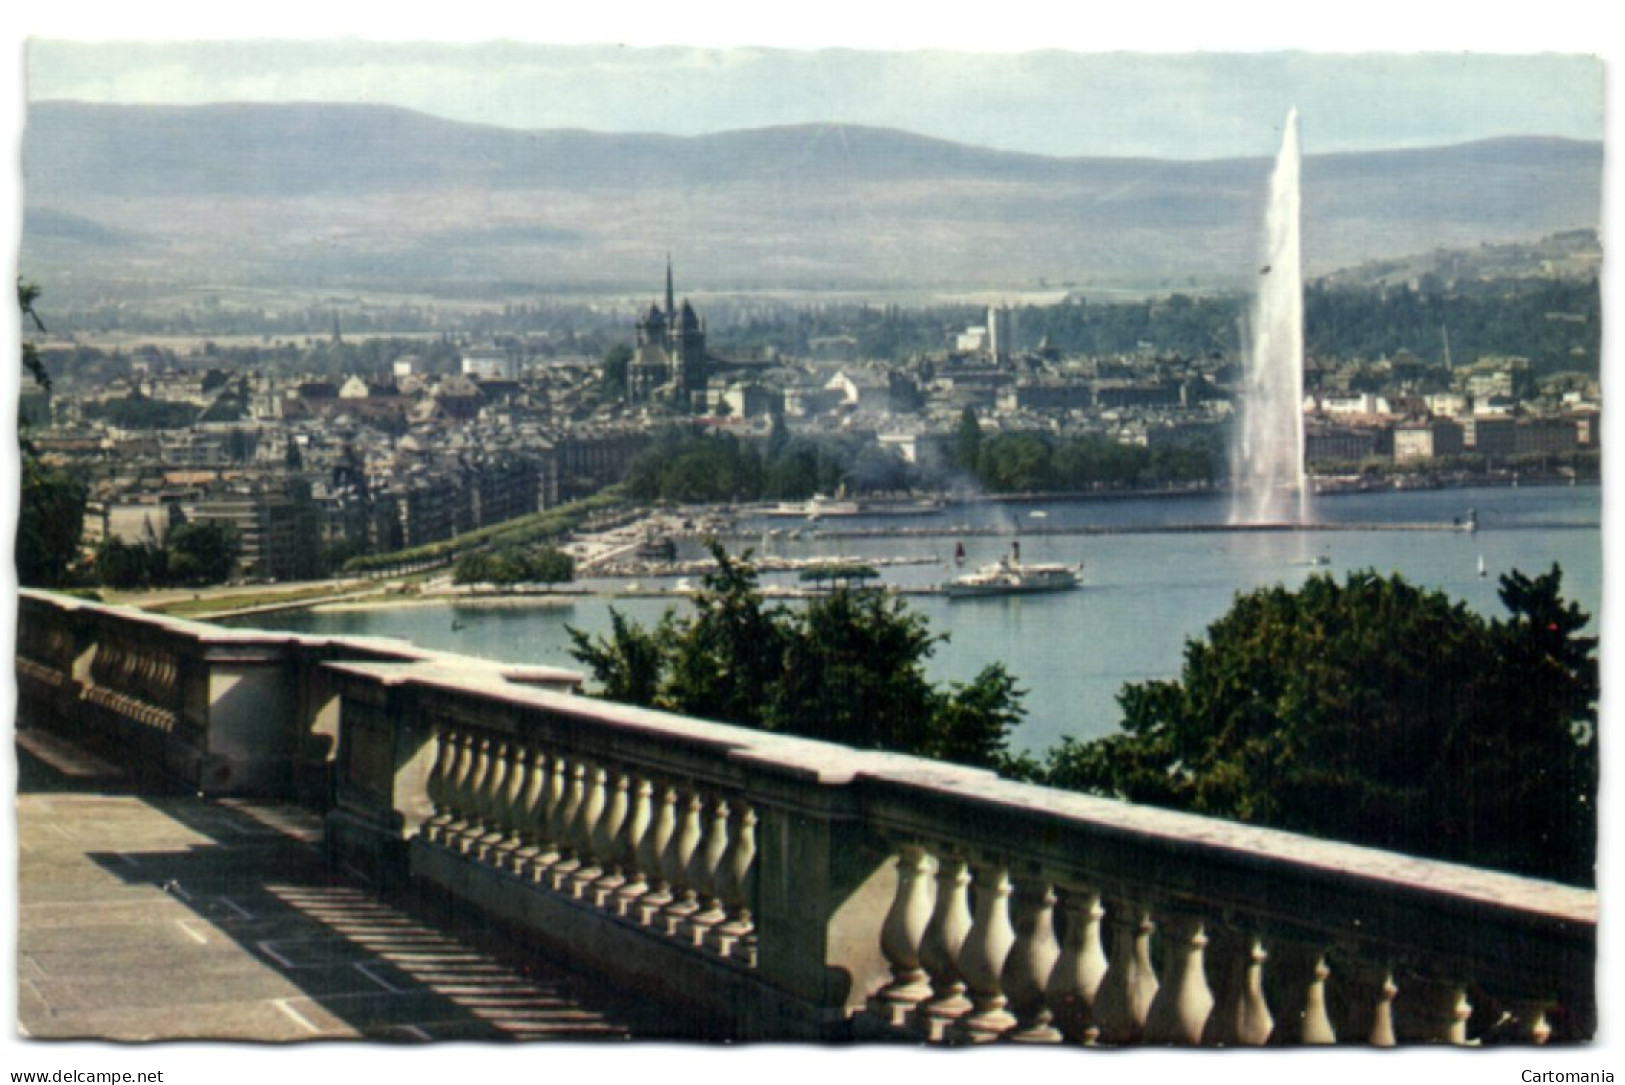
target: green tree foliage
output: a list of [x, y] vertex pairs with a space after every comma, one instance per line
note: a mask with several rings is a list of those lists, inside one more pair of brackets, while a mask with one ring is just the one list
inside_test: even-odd
[[732, 435], [673, 430], [665, 434], [630, 464], [625, 482], [628, 495], [638, 500], [689, 503], [808, 498], [815, 494], [843, 491], [851, 493], [893, 492], [908, 489], [914, 481], [906, 463], [894, 452], [857, 439], [828, 437], [813, 439], [792, 437], [782, 431], [767, 443], [767, 456]]
[[163, 548], [147, 543], [127, 543], [115, 536], [109, 536], [102, 541], [95, 553], [93, 569], [96, 580], [102, 584], [120, 589], [141, 588], [168, 583], [168, 554]]
[[241, 551], [241, 545], [236, 530], [228, 523], [220, 521], [198, 521], [179, 526], [171, 532], [166, 542], [168, 554], [168, 577], [172, 583], [195, 585], [217, 584], [226, 581], [232, 574]]
[[76, 476], [64, 470], [49, 467], [32, 456], [24, 455], [22, 465], [22, 488], [15, 552], [15, 560], [19, 582], [25, 586], [56, 587], [69, 583], [73, 564], [78, 557], [87, 493], [84, 483]]
[[502, 585], [525, 583], [556, 584], [574, 580], [574, 560], [570, 555], [552, 547], [512, 547], [471, 551], [459, 556], [454, 571], [454, 582], [461, 584], [484, 583]]
[[195, 404], [152, 398], [135, 391], [128, 396], [99, 403], [84, 403], [81, 408], [85, 417], [102, 420], [113, 426], [126, 429], [171, 429], [188, 427], [200, 420], [200, 410]]
[[957, 427], [953, 449], [953, 461], [956, 466], [964, 470], [974, 472], [978, 471], [981, 459], [983, 436], [980, 424], [973, 408], [967, 405], [963, 410]]
[[629, 367], [633, 357], [633, 350], [623, 342], [610, 347], [604, 353], [600, 361], [604, 391], [607, 397], [614, 399], [624, 398], [627, 393]]
[[[87, 496], [86, 486], [78, 476], [43, 463], [27, 436], [26, 427], [19, 426], [19, 439], [22, 456], [19, 516], [14, 556], [19, 582], [25, 586], [56, 587], [68, 582], [78, 553]], [[21, 364], [38, 388], [49, 392], [52, 380], [35, 345], [25, 339], [21, 349]], [[22, 316], [41, 332], [45, 327], [34, 307], [39, 294], [38, 286], [18, 281], [18, 297]]]
[[1223, 458], [1216, 439], [1195, 438], [1184, 443], [1159, 445], [1154, 448], [1125, 444], [1103, 436], [1086, 435], [1060, 439], [1045, 434], [1024, 432], [998, 434], [977, 440], [976, 474], [985, 491], [996, 493], [1070, 492], [1182, 484], [1206, 484], [1214, 481]]
[[1561, 573], [1556, 567], [1541, 577], [1503, 576], [1500, 594], [1512, 617], [1489, 622], [1446, 596], [1368, 571], [1352, 573], [1341, 584], [1329, 575], [1312, 576], [1298, 591], [1276, 586], [1242, 595], [1202, 639], [1188, 641], [1180, 680], [1130, 684], [1118, 695], [1124, 714], [1122, 733], [1088, 743], [1068, 742], [1050, 753], [1041, 777], [1053, 784], [1375, 846], [1587, 884], [1594, 880], [1597, 772], [1595, 639], [1575, 635], [1590, 618], [1560, 597]]
[[750, 562], [713, 547], [717, 565], [696, 597], [692, 617], [667, 613], [653, 630], [643, 630], [612, 611], [612, 632], [595, 638], [572, 628], [573, 656], [590, 670], [606, 697], [701, 717], [874, 749], [887, 749], [1001, 769], [1007, 764], [1009, 732], [1023, 719], [1022, 692], [1001, 666], [989, 667], [971, 683], [942, 690], [929, 683], [923, 666], [942, 636], [931, 633], [923, 617], [878, 590], [840, 585], [796, 608], [766, 602]]

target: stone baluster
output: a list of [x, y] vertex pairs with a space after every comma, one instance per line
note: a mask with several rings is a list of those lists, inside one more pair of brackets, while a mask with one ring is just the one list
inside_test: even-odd
[[1214, 976], [1213, 985], [1219, 996], [1204, 1034], [1204, 1042], [1214, 1046], [1261, 1046], [1269, 1041], [1275, 1026], [1265, 993], [1264, 975], [1269, 955], [1261, 938], [1255, 934], [1230, 928], [1216, 933], [1206, 957]]
[[755, 810], [741, 798], [731, 802], [732, 815], [729, 831], [730, 847], [721, 868], [723, 889], [719, 893], [726, 907], [726, 920], [711, 931], [711, 945], [720, 955], [737, 959], [754, 967], [756, 942], [753, 912], [755, 858], [757, 849], [756, 832], [758, 816]]
[[456, 759], [450, 781], [450, 810], [452, 817], [443, 827], [439, 843], [447, 847], [455, 847], [457, 841], [468, 827], [471, 819], [473, 788], [471, 781], [476, 768], [476, 737], [465, 728], [456, 728], [451, 732], [457, 748]]
[[439, 843], [444, 829], [454, 818], [452, 804], [455, 787], [453, 778], [459, 747], [455, 733], [443, 726], [435, 731], [436, 758], [425, 787], [435, 813], [424, 824], [421, 830], [422, 838], [431, 843]]
[[[1399, 1042], [1395, 1002], [1400, 993], [1390, 961], [1360, 962], [1345, 968], [1343, 987], [1347, 1005], [1343, 1034], [1352, 1041], [1363, 1040], [1375, 1047], [1394, 1047]], [[1350, 952], [1349, 959], [1358, 962], [1358, 954]]]
[[497, 850], [507, 839], [511, 827], [508, 817], [507, 799], [511, 776], [516, 775], [514, 759], [515, 743], [504, 737], [493, 736], [487, 741], [489, 767], [482, 785], [480, 804], [480, 826], [483, 830], [473, 843], [472, 852], [480, 860], [493, 860]]
[[536, 826], [536, 850], [526, 857], [519, 874], [536, 884], [544, 881], [546, 873], [561, 856], [558, 833], [560, 815], [568, 789], [568, 767], [566, 761], [553, 751], [544, 754], [539, 766], [541, 778], [537, 786], [529, 816]]
[[603, 815], [593, 829], [594, 850], [599, 855], [603, 873], [588, 888], [587, 895], [597, 907], [607, 907], [616, 891], [626, 883], [624, 834], [630, 805], [631, 776], [623, 769], [613, 769], [609, 771], [607, 802]]
[[912, 1023], [933, 1042], [944, 1040], [948, 1029], [972, 1009], [960, 963], [963, 944], [973, 924], [969, 903], [970, 872], [963, 857], [945, 853], [937, 858], [936, 897], [931, 919], [921, 942], [921, 962], [930, 977], [931, 998], [917, 1009]]
[[646, 926], [653, 925], [664, 907], [672, 903], [674, 897], [667, 871], [667, 859], [678, 833], [680, 792], [672, 785], [661, 783], [655, 785], [653, 800], [653, 822], [639, 845], [637, 866], [649, 883], [648, 890], [635, 902], [638, 921]]
[[1477, 1046], [1477, 1041], [1469, 1038], [1469, 1024], [1474, 1008], [1470, 1002], [1467, 985], [1463, 983], [1419, 979], [1407, 981], [1407, 998], [1401, 1027], [1404, 1033], [1422, 1042], [1460, 1046]]
[[549, 885], [556, 892], [563, 891], [572, 873], [582, 864], [576, 850], [576, 827], [585, 796], [587, 766], [572, 755], [564, 765], [564, 789], [553, 820], [553, 838], [559, 851], [558, 858], [549, 864], [545, 873]]
[[689, 917], [700, 910], [696, 888], [692, 882], [694, 857], [702, 842], [702, 822], [703, 798], [696, 790], [683, 789], [678, 798], [678, 824], [663, 859], [663, 868], [667, 882], [671, 885], [672, 900], [661, 909], [660, 926], [667, 935], [677, 935]]
[[521, 772], [522, 785], [515, 795], [513, 802], [516, 845], [506, 858], [507, 869], [517, 874], [528, 877], [533, 865], [542, 853], [546, 837], [546, 796], [550, 774], [550, 757], [534, 740], [524, 747]]
[[896, 863], [897, 887], [881, 929], [880, 946], [890, 968], [891, 980], [870, 998], [869, 1009], [893, 1027], [904, 1026], [916, 1008], [931, 996], [929, 976], [921, 961], [921, 944], [931, 919], [935, 895], [934, 862], [921, 844], [910, 841], [899, 844]]
[[1270, 971], [1275, 982], [1267, 984], [1271, 1003], [1280, 1009], [1275, 1040], [1286, 1045], [1322, 1045], [1336, 1043], [1338, 1038], [1328, 1003], [1327, 986], [1332, 974], [1332, 968], [1323, 949], [1281, 939], [1271, 946], [1272, 957], [1278, 964]]
[[537, 772], [535, 747], [532, 743], [510, 740], [508, 747], [508, 766], [501, 806], [501, 821], [504, 835], [495, 847], [491, 860], [500, 870], [515, 870], [516, 856], [530, 841], [528, 818], [530, 792]]
[[1092, 1044], [1100, 1038], [1094, 1010], [1098, 992], [1108, 966], [1099, 931], [1104, 913], [1099, 894], [1086, 888], [1062, 886], [1058, 892], [1062, 926], [1062, 941], [1059, 954], [1046, 989], [1046, 999], [1064, 1036], [1075, 1043]]
[[1142, 1039], [1147, 1016], [1158, 987], [1151, 955], [1151, 944], [1156, 928], [1148, 910], [1138, 903], [1126, 900], [1108, 902], [1106, 920], [1111, 933], [1108, 966], [1097, 995], [1096, 1012], [1100, 1041], [1106, 1044], [1119, 1045], [1137, 1043]]
[[[625, 877], [607, 905], [616, 916], [625, 917], [632, 915], [636, 902], [651, 890], [649, 857], [646, 853], [655, 818], [655, 783], [646, 775], [640, 773], [631, 779], [629, 802], [623, 840]], [[658, 865], [657, 857], [653, 865]]]
[[1035, 878], [1019, 882], [1013, 897], [1015, 939], [1004, 966], [1002, 982], [1018, 1024], [1009, 1038], [1020, 1043], [1060, 1043], [1064, 1037], [1055, 1023], [1055, 1012], [1048, 999], [1049, 983], [1060, 954], [1055, 928], [1056, 890], [1048, 881]]
[[1542, 1000], [1521, 998], [1510, 1000], [1507, 1004], [1507, 1025], [1517, 1042], [1539, 1046], [1547, 1044], [1552, 1034], [1552, 1027], [1547, 1016], [1552, 1003]]
[[960, 951], [960, 967], [973, 1003], [972, 1012], [958, 1021], [954, 1033], [956, 1038], [976, 1043], [997, 1039], [1017, 1023], [1008, 1009], [1008, 998], [1002, 986], [1003, 965], [1016, 939], [1009, 913], [1009, 899], [1013, 889], [1006, 865], [998, 861], [985, 861], [975, 865], [973, 872], [975, 902], [972, 928]]
[[1162, 923], [1164, 968], [1158, 991], [1147, 1014], [1145, 1038], [1148, 1043], [1199, 1046], [1215, 1001], [1205, 974], [1205, 951], [1209, 942], [1204, 921], [1193, 917], [1180, 915], [1165, 917]]
[[719, 794], [708, 803], [709, 815], [703, 821], [704, 835], [691, 860], [688, 879], [696, 891], [700, 908], [689, 916], [682, 933], [694, 946], [703, 946], [710, 931], [726, 919], [726, 910], [721, 898], [724, 861], [729, 845], [729, 801]]
[[586, 896], [589, 886], [604, 874], [603, 856], [597, 848], [595, 835], [608, 807], [609, 789], [609, 772], [602, 764], [587, 763], [584, 779], [584, 799], [577, 818], [573, 839], [580, 862], [572, 873], [565, 889], [573, 897], [580, 899]]
[[461, 829], [455, 842], [456, 849], [466, 854], [471, 852], [485, 832], [489, 811], [490, 782], [495, 768], [494, 741], [491, 735], [482, 732], [471, 735], [473, 764], [467, 783], [467, 799], [465, 823]]

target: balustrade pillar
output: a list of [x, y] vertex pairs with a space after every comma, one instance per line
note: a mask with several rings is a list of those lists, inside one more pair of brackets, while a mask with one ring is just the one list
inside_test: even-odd
[[1327, 987], [1333, 972], [1326, 953], [1318, 948], [1281, 940], [1272, 946], [1272, 958], [1277, 961], [1277, 967], [1271, 971], [1276, 981], [1271, 985], [1278, 993], [1270, 1000], [1281, 1010], [1277, 1023], [1276, 1041], [1283, 1044], [1320, 1045], [1337, 1043], [1338, 1038], [1328, 1003]]
[[632, 914], [634, 904], [650, 890], [649, 870], [650, 866], [645, 850], [647, 839], [651, 833], [655, 816], [654, 803], [655, 784], [646, 776], [639, 773], [631, 783], [630, 807], [626, 819], [623, 844], [625, 876], [621, 885], [615, 891], [607, 906], [618, 916], [626, 917]]
[[1055, 1023], [1055, 1012], [1048, 1000], [1048, 984], [1061, 952], [1055, 933], [1056, 890], [1046, 881], [1024, 881], [1018, 885], [1013, 898], [1015, 940], [1005, 964], [1002, 981], [1018, 1024], [1010, 1039], [1026, 1043], [1058, 1043], [1064, 1038]]
[[457, 834], [454, 843], [455, 848], [465, 854], [470, 853], [484, 832], [488, 809], [489, 784], [493, 769], [492, 738], [487, 734], [478, 733], [470, 735], [472, 763], [466, 786], [467, 797], [464, 822]]
[[506, 868], [516, 874], [528, 877], [538, 857], [542, 853], [546, 837], [546, 799], [551, 759], [545, 751], [531, 742], [524, 750], [520, 788], [513, 802], [516, 845], [506, 857]]
[[1002, 987], [1002, 969], [1016, 937], [1009, 917], [1009, 899], [1013, 889], [1005, 864], [997, 862], [978, 863], [973, 872], [975, 903], [973, 925], [960, 952], [960, 967], [973, 1002], [972, 1012], [958, 1021], [955, 1031], [956, 1037], [973, 1042], [985, 1042], [998, 1038], [1015, 1025], [1017, 1019], [1007, 1010], [1008, 998]]
[[596, 906], [607, 907], [615, 892], [626, 883], [623, 834], [629, 814], [631, 778], [625, 770], [611, 770], [607, 803], [604, 813], [594, 828], [594, 848], [601, 858], [602, 874], [588, 888], [588, 895]]
[[504, 837], [495, 845], [492, 861], [499, 869], [510, 870], [514, 868], [516, 854], [527, 842], [525, 822], [528, 811], [527, 801], [535, 772], [535, 751], [532, 745], [511, 739], [508, 752], [508, 766], [501, 806], [500, 819]]
[[515, 744], [505, 738], [488, 739], [489, 767], [482, 789], [480, 805], [480, 834], [475, 838], [471, 850], [475, 857], [482, 860], [493, 859], [496, 852], [507, 839], [509, 828], [507, 817], [507, 795], [515, 767], [513, 755]]
[[585, 897], [591, 884], [604, 874], [603, 857], [596, 844], [596, 833], [608, 807], [609, 772], [602, 764], [588, 763], [584, 775], [584, 798], [577, 817], [573, 837], [579, 862], [567, 881], [559, 887], [577, 900]]
[[1100, 986], [1108, 967], [1100, 935], [1101, 920], [1104, 915], [1099, 894], [1087, 889], [1062, 886], [1057, 893], [1062, 929], [1060, 952], [1046, 987], [1046, 999], [1064, 1036], [1076, 1043], [1093, 1044], [1100, 1038], [1094, 1008]]
[[584, 803], [587, 785], [586, 779], [587, 767], [584, 762], [572, 756], [566, 763], [566, 786], [554, 820], [554, 838], [560, 856], [547, 867], [545, 874], [548, 883], [555, 892], [563, 891], [570, 877], [582, 864], [577, 848], [577, 826]]
[[674, 900], [667, 872], [667, 858], [678, 832], [680, 795], [676, 788], [668, 784], [656, 785], [654, 798], [653, 821], [639, 846], [638, 865], [649, 883], [649, 889], [636, 900], [637, 919], [645, 926], [654, 925], [663, 908]]
[[440, 842], [448, 848], [457, 848], [457, 843], [473, 822], [474, 800], [473, 778], [478, 766], [478, 736], [464, 728], [457, 728], [453, 733], [453, 741], [457, 742], [457, 760], [452, 777], [452, 818], [440, 832]]
[[1158, 991], [1147, 1014], [1145, 1038], [1149, 1043], [1195, 1046], [1199, 1044], [1215, 1001], [1206, 979], [1204, 960], [1208, 939], [1204, 922], [1194, 917], [1178, 916], [1163, 919], [1162, 927], [1164, 938], [1164, 972]]
[[921, 961], [921, 945], [932, 916], [934, 900], [933, 861], [920, 843], [906, 842], [898, 847], [896, 892], [881, 929], [881, 949], [890, 969], [891, 980], [871, 997], [870, 1009], [893, 1027], [902, 1027], [918, 1005], [931, 996], [929, 976]]
[[702, 842], [702, 822], [703, 798], [698, 792], [685, 789], [679, 798], [677, 827], [663, 860], [663, 868], [672, 893], [672, 900], [662, 908], [660, 919], [662, 929], [669, 935], [677, 935], [688, 918], [700, 910], [696, 888], [693, 883], [694, 858]]
[[426, 791], [434, 813], [424, 824], [420, 831], [426, 841], [437, 844], [443, 842], [444, 830], [455, 817], [453, 806], [455, 788], [454, 773], [460, 747], [455, 734], [446, 728], [435, 730], [436, 758], [426, 784]]
[[695, 851], [689, 867], [689, 879], [696, 892], [699, 909], [689, 916], [681, 933], [695, 946], [703, 945], [710, 930], [721, 923], [727, 916], [721, 897], [721, 881], [724, 858], [728, 850], [729, 804], [725, 798], [718, 796], [709, 803], [709, 817], [703, 820], [704, 834], [701, 845]]
[[941, 1041], [952, 1024], [972, 1009], [960, 963], [964, 943], [973, 924], [968, 894], [971, 875], [966, 861], [961, 856], [946, 854], [939, 857], [936, 881], [936, 898], [931, 919], [921, 943], [921, 961], [930, 978], [931, 998], [916, 1010], [913, 1023], [933, 1041]]
[[1096, 1004], [1099, 1038], [1102, 1043], [1117, 1045], [1137, 1043], [1142, 1039], [1149, 1010], [1158, 988], [1150, 946], [1157, 926], [1144, 906], [1128, 901], [1108, 903], [1106, 920], [1111, 933], [1111, 947], [1106, 974], [1102, 979]]
[[569, 766], [567, 760], [554, 753], [548, 753], [543, 764], [544, 775], [537, 789], [536, 799], [531, 808], [531, 815], [537, 826], [537, 850], [525, 860], [521, 874], [534, 883], [542, 883], [551, 867], [561, 859], [561, 821], [569, 787]]
[[1466, 984], [1445, 981], [1416, 980], [1407, 982], [1408, 996], [1406, 1003], [1406, 1031], [1424, 1042], [1462, 1046], [1477, 1046], [1477, 1041], [1469, 1038], [1469, 1022], [1474, 1009], [1470, 1001]]
[[732, 803], [733, 816], [729, 831], [730, 847], [721, 868], [723, 889], [719, 893], [726, 907], [727, 919], [712, 931], [712, 947], [722, 956], [736, 958], [749, 965], [755, 965], [756, 943], [753, 909], [757, 814], [754, 809], [741, 798]]
[[1255, 934], [1237, 931], [1232, 928], [1215, 934], [1209, 951], [1205, 956], [1214, 977], [1213, 987], [1219, 996], [1204, 1033], [1206, 1042], [1216, 1046], [1261, 1046], [1268, 1042], [1275, 1026], [1265, 992], [1265, 974], [1268, 958], [1262, 939]]
[[1547, 1016], [1551, 1003], [1542, 1000], [1524, 999], [1512, 999], [1508, 1004], [1507, 1023], [1516, 1041], [1538, 1046], [1547, 1044], [1553, 1030]]

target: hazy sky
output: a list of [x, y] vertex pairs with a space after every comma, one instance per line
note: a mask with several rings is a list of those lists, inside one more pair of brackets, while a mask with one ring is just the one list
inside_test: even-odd
[[684, 134], [802, 122], [844, 122], [897, 127], [974, 144], [1052, 155], [1139, 155], [1194, 158], [1272, 154], [1288, 107], [1299, 106], [1306, 153], [1443, 144], [1513, 133], [1603, 138], [1603, 63], [1581, 54], [1498, 55], [1452, 52], [1327, 54], [1298, 51], [1191, 53], [822, 49], [546, 45], [511, 42], [367, 42], [350, 39], [84, 43], [36, 37], [27, 53], [28, 97], [127, 102], [332, 100], [391, 103], [451, 118], [521, 128], [571, 127]]

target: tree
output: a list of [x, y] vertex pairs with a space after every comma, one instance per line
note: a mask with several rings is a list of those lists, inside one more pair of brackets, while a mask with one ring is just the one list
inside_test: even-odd
[[[64, 470], [47, 465], [39, 456], [24, 427], [19, 427], [19, 442], [22, 455], [19, 517], [14, 555], [19, 582], [24, 585], [51, 587], [65, 584], [78, 554], [87, 495], [83, 480]], [[22, 367], [40, 389], [49, 392], [52, 382], [34, 343], [24, 340], [21, 350]], [[18, 280], [18, 297], [22, 316], [42, 333], [46, 328], [33, 306], [40, 293], [37, 286]]]
[[161, 547], [147, 543], [127, 543], [115, 536], [108, 536], [101, 542], [95, 553], [93, 569], [97, 582], [116, 588], [132, 588], [147, 587], [165, 582], [168, 574], [167, 554]]
[[610, 611], [612, 630], [609, 636], [595, 639], [573, 626], [567, 630], [573, 642], [572, 655], [591, 670], [601, 686], [601, 695], [609, 700], [648, 707], [657, 706], [662, 678], [669, 664], [670, 646], [674, 637], [675, 616], [668, 611], [652, 629], [648, 630], [628, 621], [622, 613], [612, 607]]
[[1180, 679], [1127, 685], [1118, 697], [1124, 713], [1122, 732], [1090, 743], [1066, 742], [1050, 753], [1042, 776], [1052, 784], [1385, 848], [1588, 884], [1594, 879], [1597, 758], [1595, 640], [1574, 635], [1590, 618], [1560, 598], [1561, 571], [1555, 567], [1543, 577], [1503, 576], [1500, 595], [1512, 619], [1490, 622], [1443, 595], [1368, 571], [1351, 573], [1341, 585], [1330, 575], [1314, 575], [1296, 592], [1279, 586], [1244, 594], [1200, 639], [1188, 641]]
[[170, 580], [177, 583], [196, 585], [216, 584], [226, 581], [232, 574], [241, 550], [240, 541], [234, 526], [222, 521], [199, 521], [179, 526], [170, 533], [166, 546], [169, 553], [168, 568]]
[[982, 431], [974, 409], [967, 405], [962, 412], [956, 433], [953, 457], [954, 464], [963, 470], [974, 474], [978, 471], [982, 441]]
[[622, 342], [611, 347], [602, 355], [601, 364], [604, 389], [607, 396], [616, 399], [624, 398], [628, 391], [628, 374], [633, 355], [632, 349]]
[[943, 636], [931, 632], [923, 617], [879, 590], [841, 584], [797, 610], [765, 602], [748, 555], [736, 558], [713, 545], [717, 565], [694, 600], [694, 616], [681, 619], [669, 610], [653, 630], [644, 630], [612, 611], [612, 632], [595, 638], [571, 628], [572, 655], [592, 672], [605, 697], [706, 718], [868, 748], [919, 754], [987, 767], [1006, 768], [1009, 732], [1022, 719], [1021, 692], [1001, 666], [988, 667], [973, 682], [944, 691], [930, 684], [923, 665]]

